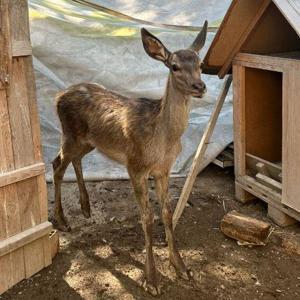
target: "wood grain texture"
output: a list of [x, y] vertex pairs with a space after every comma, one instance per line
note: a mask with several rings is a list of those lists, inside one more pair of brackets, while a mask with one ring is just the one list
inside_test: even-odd
[[262, 0], [255, 13], [252, 17], [245, 29], [242, 32], [239, 38], [236, 42], [232, 48], [232, 46], [231, 42], [231, 49], [218, 74], [219, 77], [222, 78], [227, 74], [232, 64], [232, 62], [235, 56], [241, 49], [243, 45], [252, 31], [253, 31], [258, 22], [270, 4], [272, 0]]
[[[0, 20], [1, 24], [0, 39], [0, 126], [0, 174], [15, 169], [11, 127], [8, 106], [8, 101], [11, 67], [12, 69], [11, 50], [10, 23], [9, 20], [10, 2], [7, 0], [0, 1]], [[19, 204], [16, 185], [12, 185], [0, 188], [1, 203], [0, 206], [0, 239], [6, 239], [21, 231], [19, 208]], [[22, 248], [17, 250], [0, 258], [0, 294], [7, 289], [21, 280], [25, 277], [24, 258], [24, 252]]]
[[32, 50], [31, 45], [29, 41], [13, 41], [12, 44], [12, 56], [15, 57], [24, 56], [28, 56], [32, 55]]
[[233, 56], [233, 49], [239, 50], [238, 44], [245, 38], [246, 38], [245, 34], [251, 23], [257, 14], [261, 9], [265, 2], [260, 0], [245, 0], [241, 1], [237, 0], [233, 0], [231, 5], [227, 12], [217, 33], [204, 59], [204, 72], [206, 72], [206, 69], [213, 69], [215, 74], [218, 74], [222, 66], [229, 62], [229, 57], [233, 58], [236, 53], [235, 52]]
[[39, 175], [44, 174], [45, 170], [45, 166], [44, 163], [38, 163], [30, 166], [25, 167], [21, 168], [1, 174], [0, 175], [0, 187], [6, 186], [11, 184], [14, 183], [25, 180], [29, 178], [35, 177]]
[[300, 197], [299, 199], [300, 191], [300, 122], [299, 118], [300, 106], [300, 72], [294, 68], [287, 71], [284, 76], [284, 87], [283, 96], [284, 100], [283, 109], [284, 120], [283, 125], [283, 161], [282, 170], [283, 194], [282, 203], [288, 206], [299, 212], [300, 212]]
[[246, 152], [253, 155], [272, 162], [282, 162], [282, 73], [269, 71], [253, 68], [245, 68], [245, 128]]
[[[0, 191], [0, 244], [12, 242], [25, 232], [47, 221], [47, 198], [40, 144], [40, 134], [38, 114], [36, 104], [34, 78], [32, 64], [27, 3], [25, 0], [0, 0], [0, 7], [0, 110]], [[51, 255], [48, 236], [42, 236], [38, 239], [26, 240], [29, 243], [17, 248], [12, 247], [9, 252], [0, 257], [0, 294], [19, 281], [33, 274], [51, 263]]]
[[221, 222], [220, 227], [221, 231], [226, 235], [239, 241], [243, 241], [257, 245], [264, 245], [269, 233], [271, 228], [270, 224], [242, 214], [235, 211], [231, 211], [224, 216]]
[[284, 52], [290, 51], [299, 50], [299, 37], [293, 28], [281, 13], [273, 2], [268, 8], [260, 19], [255, 29], [251, 33], [248, 37], [246, 41], [241, 48], [241, 52], [262, 54], [266, 54]]
[[48, 239], [50, 233], [52, 229], [52, 225], [50, 222], [46, 221], [46, 222], [40, 224], [36, 226], [23, 231], [5, 240], [0, 241], [0, 256], [1, 256], [5, 255], [22, 247], [28, 244], [29, 243], [33, 242], [44, 236], [48, 235]]

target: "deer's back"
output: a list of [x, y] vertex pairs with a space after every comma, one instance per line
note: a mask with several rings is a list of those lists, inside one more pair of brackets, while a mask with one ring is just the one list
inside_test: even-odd
[[159, 118], [161, 107], [161, 101], [142, 98], [137, 99], [125, 97], [114, 92], [107, 90], [98, 84], [82, 83], [71, 87], [57, 96], [56, 101], [57, 111], [62, 125], [63, 135], [81, 143], [87, 143], [95, 147], [108, 156], [124, 164], [130, 155], [136, 155], [143, 156], [143, 151], [147, 151], [151, 145], [155, 144], [154, 140], [157, 132], [157, 118]]

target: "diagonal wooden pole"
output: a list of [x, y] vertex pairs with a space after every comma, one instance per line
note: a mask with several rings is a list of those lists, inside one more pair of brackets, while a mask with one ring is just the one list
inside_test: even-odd
[[228, 75], [225, 81], [220, 94], [218, 97], [216, 104], [205, 130], [199, 145], [194, 159], [184, 186], [179, 200], [176, 207], [173, 217], [173, 229], [175, 229], [177, 223], [184, 209], [199, 171], [200, 164], [203, 158], [209, 142], [216, 124], [219, 115], [223, 105], [232, 81], [232, 75]]

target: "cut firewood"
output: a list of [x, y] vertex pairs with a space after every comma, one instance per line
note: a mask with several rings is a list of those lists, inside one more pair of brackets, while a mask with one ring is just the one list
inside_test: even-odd
[[270, 232], [271, 226], [270, 224], [241, 214], [235, 211], [232, 211], [225, 215], [221, 222], [221, 231], [226, 235], [232, 238], [242, 242], [246, 242], [255, 245], [265, 245], [266, 240]]

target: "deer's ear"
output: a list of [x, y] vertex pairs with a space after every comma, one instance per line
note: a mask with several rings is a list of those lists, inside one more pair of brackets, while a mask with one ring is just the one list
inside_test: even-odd
[[170, 53], [166, 47], [164, 46], [162, 42], [149, 32], [146, 29], [142, 28], [141, 31], [143, 45], [146, 52], [149, 56], [155, 59], [164, 62], [166, 65], [170, 54]]
[[191, 49], [196, 52], [199, 53], [199, 52], [203, 47], [205, 44], [207, 33], [208, 22], [206, 20], [205, 22], [200, 33], [197, 36], [195, 40], [191, 46], [190, 45], [190, 49]]

